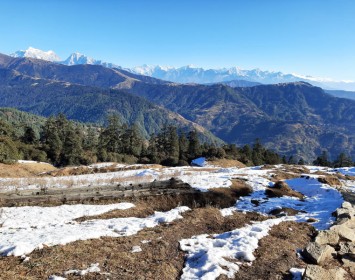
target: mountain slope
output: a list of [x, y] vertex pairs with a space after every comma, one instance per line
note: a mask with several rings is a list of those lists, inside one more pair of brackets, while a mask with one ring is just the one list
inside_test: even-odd
[[333, 96], [341, 98], [345, 98], [355, 100], [355, 93], [354, 91], [350, 91], [334, 90], [325, 90], [325, 92]]
[[25, 111], [44, 116], [49, 116], [54, 114], [63, 113], [70, 119], [86, 122], [97, 123], [104, 123], [108, 113], [117, 113], [124, 122], [132, 124], [137, 123], [144, 136], [160, 131], [164, 124], [173, 124], [186, 130], [194, 128], [198, 130], [204, 140], [217, 143], [223, 142], [214, 136], [204, 128], [185, 119], [181, 116], [166, 109], [153, 104], [140, 97], [135, 96], [128, 93], [110, 89], [104, 89], [68, 83], [29, 77], [21, 74], [13, 70], [5, 69], [0, 69], [0, 107], [13, 107]]
[[0, 55], [0, 67], [17, 71], [22, 74], [37, 78], [67, 82], [89, 86], [108, 88], [115, 88], [126, 87], [134, 81], [141, 81], [153, 84], [164, 84], [168, 82], [145, 76], [141, 76], [121, 69], [109, 68], [98, 65], [82, 64], [84, 65], [76, 65], [69, 67], [61, 64], [53, 63], [47, 61], [30, 58], [14, 58], [1, 54]]
[[260, 138], [267, 147], [272, 148], [281, 153], [290, 155], [294, 154], [309, 161], [313, 159], [324, 149], [328, 151], [333, 158], [343, 151], [355, 158], [355, 102], [330, 96], [321, 89], [305, 83], [298, 82], [285, 84], [271, 85], [266, 85], [244, 88], [232, 88], [222, 85], [205, 86], [201, 85], [150, 85], [139, 83], [133, 83], [129, 91], [146, 98], [181, 114], [185, 117], [204, 126], [223, 140], [241, 145], [254, 143], [255, 138]]

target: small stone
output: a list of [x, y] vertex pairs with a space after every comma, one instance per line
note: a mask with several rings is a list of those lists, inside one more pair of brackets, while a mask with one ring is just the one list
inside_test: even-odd
[[318, 220], [314, 218], [308, 218], [306, 221], [306, 222], [311, 223], [317, 222]]
[[304, 251], [304, 257], [314, 264], [321, 264], [328, 260], [332, 258], [332, 254], [335, 254], [335, 249], [328, 245], [321, 245], [315, 242], [310, 242], [307, 246]]
[[316, 265], [307, 265], [305, 272], [302, 279], [305, 280], [341, 280], [345, 279], [346, 274], [347, 274], [345, 270], [341, 268], [337, 268], [328, 270]]
[[315, 242], [321, 245], [327, 245], [325, 244], [334, 245], [338, 244], [339, 240], [339, 235], [334, 231], [326, 230], [322, 230], [324, 231], [319, 231], [315, 239]]

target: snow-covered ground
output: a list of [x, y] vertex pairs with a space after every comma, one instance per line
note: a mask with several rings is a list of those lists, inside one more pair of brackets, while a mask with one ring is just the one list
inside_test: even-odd
[[[209, 166], [202, 168], [192, 167], [161, 168], [154, 166], [135, 166], [135, 168], [113, 172], [73, 176], [53, 177], [8, 179], [4, 178], [0, 179], [0, 186], [1, 190], [28, 189], [33, 189], [45, 186], [65, 188], [72, 187], [79, 187], [102, 186], [114, 183], [127, 184], [141, 182], [150, 182], [154, 180], [165, 180], [174, 177], [179, 179], [202, 191], [207, 191], [211, 188], [227, 188], [231, 186], [234, 178], [244, 179], [253, 189], [253, 193], [249, 196], [243, 197], [232, 207], [220, 210], [223, 215], [230, 215], [235, 211], [249, 211], [258, 212], [265, 215], [274, 209], [286, 207], [301, 211], [297, 215], [278, 218], [256, 223], [228, 232], [211, 236], [201, 235], [185, 239], [180, 242], [181, 249], [187, 252], [187, 260], [183, 272], [182, 279], [214, 279], [222, 274], [232, 277], [239, 269], [238, 260], [253, 261], [253, 252], [257, 248], [259, 239], [267, 235], [272, 226], [286, 220], [304, 221], [310, 218], [317, 219], [313, 224], [317, 229], [326, 229], [332, 224], [333, 220], [331, 213], [342, 204], [343, 199], [338, 190], [317, 180], [319, 175], [313, 174], [318, 171], [330, 174], [340, 173], [353, 176], [355, 171], [355, 167], [337, 169], [308, 166], [309, 174], [303, 174], [302, 178], [285, 180], [291, 188], [304, 194], [306, 198], [302, 200], [292, 197], [268, 198], [265, 194], [265, 189], [273, 185], [272, 176], [281, 166], [264, 169], [259, 167], [237, 168], [223, 168], [215, 166]], [[73, 220], [80, 217], [96, 215], [117, 209], [126, 209], [135, 206], [128, 203], [107, 205], [66, 205], [58, 207], [16, 207], [0, 209], [0, 254], [20, 256], [41, 248], [44, 245], [50, 246], [105, 236], [118, 237], [132, 235], [145, 228], [182, 218], [180, 214], [190, 209], [186, 207], [179, 207], [163, 213], [157, 212], [148, 218], [138, 218], [134, 217], [126, 218], [88, 220], [80, 223]], [[342, 180], [344, 189], [355, 191], [354, 181]], [[110, 166], [112, 162], [90, 166], [98, 168]], [[140, 252], [138, 248], [132, 248], [132, 252]]]
[[180, 241], [180, 248], [188, 253], [181, 279], [186, 280], [196, 279], [206, 280], [215, 279], [221, 275], [227, 275], [228, 278], [233, 278], [234, 274], [239, 270], [239, 264], [234, 262], [238, 260], [252, 261], [255, 260], [253, 253], [258, 246], [258, 241], [267, 235], [272, 226], [276, 225], [286, 220], [293, 220], [290, 216], [276, 219], [271, 219], [261, 222], [257, 222], [242, 228], [220, 234], [210, 236], [206, 234], [195, 236], [189, 239], [184, 239]]
[[180, 214], [189, 210], [189, 208], [184, 206], [176, 208], [166, 212], [158, 212], [146, 218], [138, 218], [132, 217], [126, 218], [104, 219], [87, 220], [83, 222], [77, 222], [73, 220], [84, 216], [101, 214], [116, 209], [126, 209], [133, 206], [128, 203], [109, 205], [68, 205], [56, 207], [22, 207], [4, 208], [1, 218], [2, 227], [0, 227], [0, 255], [11, 256], [9, 255], [20, 256], [31, 253], [34, 249], [41, 249], [44, 245], [49, 246], [62, 245], [79, 240], [84, 240], [98, 238], [103, 236], [118, 237], [133, 235], [145, 228], [150, 227], [154, 227], [161, 223], [167, 223], [183, 217]]
[[[329, 228], [334, 220], [331, 213], [341, 206], [343, 199], [340, 193], [335, 189], [326, 184], [322, 184], [312, 177], [308, 179], [304, 178], [291, 179], [286, 181], [291, 188], [305, 195], [304, 199], [300, 199], [286, 196], [270, 198], [266, 196], [265, 191], [266, 187], [272, 183], [261, 177], [259, 180], [255, 180], [252, 185], [254, 192], [249, 196], [243, 197], [237, 201], [236, 206], [221, 210], [223, 215], [230, 215], [234, 211], [250, 211], [264, 214], [268, 214], [271, 210], [285, 208], [291, 208], [305, 213], [300, 213], [295, 217], [299, 221], [305, 221], [310, 218], [313, 218], [317, 220], [313, 225], [318, 229], [324, 229]], [[259, 182], [265, 180], [264, 184]]]

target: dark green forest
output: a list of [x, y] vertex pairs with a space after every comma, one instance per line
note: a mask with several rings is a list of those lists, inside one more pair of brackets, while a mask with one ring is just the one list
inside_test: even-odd
[[[123, 122], [118, 115], [114, 114], [109, 115], [105, 126], [92, 125], [69, 121], [64, 114], [45, 118], [12, 109], [0, 109], [0, 163], [10, 163], [19, 159], [50, 162], [56, 166], [85, 165], [97, 162], [104, 162], [111, 161], [129, 163], [155, 163], [170, 166], [179, 166], [188, 165], [194, 158], [203, 157], [210, 159], [226, 158], [238, 160], [247, 165], [278, 164], [282, 163], [297, 164], [307, 163], [302, 159], [295, 161], [293, 156], [287, 157], [282, 157], [273, 151], [264, 147], [259, 139], [256, 139], [253, 145], [246, 145], [239, 147], [233, 144], [216, 145], [209, 142], [204, 142], [196, 130], [184, 131], [171, 124], [164, 125], [159, 133], [150, 135], [149, 139], [145, 138], [141, 133], [138, 125], [134, 124], [130, 126]], [[325, 150], [312, 164], [337, 167], [344, 166], [350, 166], [354, 163], [345, 153], [341, 153], [335, 161], [331, 162]]]

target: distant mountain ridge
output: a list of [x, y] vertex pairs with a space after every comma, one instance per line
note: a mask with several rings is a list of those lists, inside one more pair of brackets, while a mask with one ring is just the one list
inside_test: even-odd
[[[65, 66], [31, 58], [13, 58], [0, 54], [0, 107], [11, 107], [46, 117], [60, 113], [64, 113], [69, 119], [85, 122], [104, 124], [108, 114], [113, 113], [118, 114], [124, 123], [137, 124], [142, 133], [146, 137], [153, 133], [157, 133], [166, 124], [172, 124], [186, 131], [196, 129], [203, 140], [219, 144], [224, 143], [203, 127], [184, 118], [180, 115], [167, 109], [152, 103], [141, 97], [136, 96], [124, 91], [111, 88], [118, 85], [134, 81], [139, 82], [133, 74], [129, 73], [132, 77], [128, 77], [116, 70], [94, 65]], [[148, 78], [155, 82], [153, 78], [143, 77], [143, 79]]]
[[105, 62], [84, 55], [79, 53], [72, 53], [67, 59], [62, 60], [52, 51], [45, 52], [31, 47], [28, 50], [16, 52], [10, 56], [17, 57], [27, 57], [41, 59], [66, 65], [79, 65], [83, 64], [100, 65], [105, 67], [122, 69], [136, 74], [148, 76], [168, 81], [179, 83], [195, 83], [204, 84], [224, 82], [228, 82], [234, 80], [242, 80], [265, 84], [272, 84], [292, 82], [303, 81], [307, 82], [313, 85], [332, 90], [336, 89], [343, 90], [355, 91], [355, 81], [338, 81], [326, 78], [318, 78], [310, 76], [294, 74], [286, 74], [279, 71], [265, 71], [258, 69], [247, 70], [236, 67], [217, 69], [205, 69], [189, 65], [189, 66], [178, 67], [152, 66], [146, 65], [130, 68], [123, 68], [117, 64]]
[[235, 88], [219, 83], [211, 85], [173, 83], [146, 76], [142, 76], [120, 69], [112, 69], [97, 65], [80, 65], [68, 66], [30, 58], [14, 58], [0, 54], [0, 95], [0, 106], [14, 107], [42, 115], [47, 115], [63, 112], [70, 118], [93, 122], [102, 119], [105, 112], [112, 110], [119, 112], [123, 119], [131, 123], [137, 121], [145, 130], [145, 135], [160, 128], [170, 116], [174, 116], [179, 125], [186, 124], [195, 125], [206, 132], [210, 131], [223, 140], [237, 145], [252, 144], [257, 137], [269, 148], [286, 155], [295, 155], [309, 162], [326, 149], [333, 159], [341, 152], [345, 152], [355, 159], [355, 101], [331, 96], [319, 88], [304, 82], [282, 83], [274, 85], [261, 85], [249, 87]]

